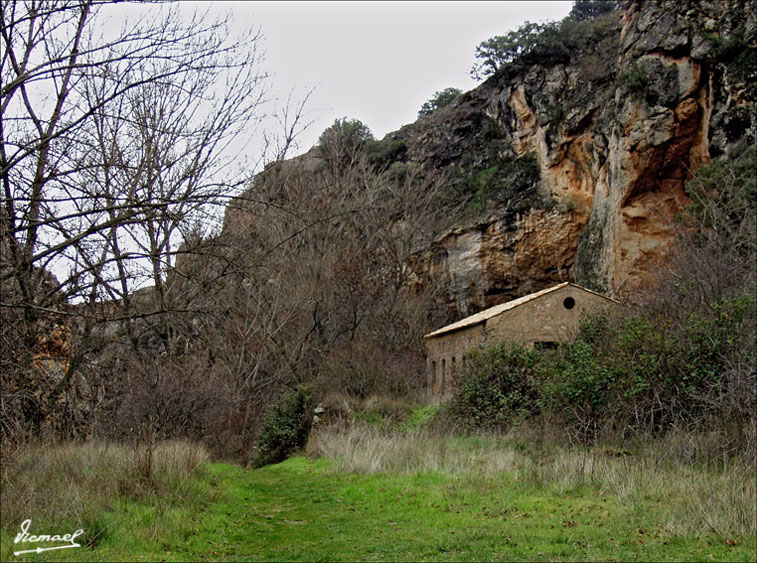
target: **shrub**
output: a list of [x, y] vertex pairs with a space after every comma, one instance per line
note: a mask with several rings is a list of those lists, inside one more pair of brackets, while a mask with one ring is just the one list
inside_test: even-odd
[[[757, 149], [752, 145], [734, 160], [715, 160], [708, 165], [699, 169], [686, 186], [686, 191], [693, 203], [686, 208], [686, 217], [696, 227], [708, 229], [701, 234], [711, 237], [717, 237], [743, 259], [753, 258], [757, 248], [755, 233], [757, 229], [757, 176], [754, 172], [757, 167]], [[702, 236], [698, 236], [696, 242], [702, 242]]]
[[739, 426], [748, 420], [735, 421], [736, 414], [747, 412], [755, 400], [748, 395], [739, 395], [733, 387], [740, 381], [727, 377], [737, 357], [742, 364], [751, 361], [743, 358], [742, 350], [750, 337], [749, 320], [754, 311], [754, 298], [722, 301], [710, 316], [693, 313], [680, 313], [665, 305], [611, 322], [603, 317], [593, 317], [583, 324], [578, 339], [541, 358], [538, 367], [543, 386], [540, 390], [543, 407], [565, 418], [572, 428], [585, 436], [601, 424], [643, 432], [664, 432], [677, 425], [701, 425], [723, 417], [725, 413]]
[[506, 205], [511, 211], [518, 211], [534, 205], [538, 202], [537, 186], [540, 176], [540, 169], [536, 157], [532, 154], [527, 154], [517, 158], [509, 159], [501, 159], [495, 164], [491, 166], [473, 166], [463, 173], [465, 179], [461, 188], [464, 197], [468, 198], [468, 212], [478, 212], [488, 202]]
[[576, 21], [590, 19], [621, 8], [617, 0], [575, 0], [570, 13], [568, 17]]
[[[659, 59], [646, 58], [634, 62], [628, 69], [616, 78], [615, 88], [622, 87], [624, 96], [629, 95], [636, 99], [645, 101], [646, 105], [653, 106], [658, 105], [672, 108], [676, 106], [678, 102], [677, 77], [677, 70], [670, 66], [666, 67]], [[615, 90], [612, 90], [612, 95], [615, 95]]]
[[386, 170], [396, 163], [404, 160], [407, 150], [407, 144], [403, 141], [386, 138], [379, 141], [375, 140], [367, 140], [365, 143], [365, 151], [369, 161], [377, 172], [382, 172]]
[[373, 136], [368, 127], [359, 120], [344, 118], [334, 120], [333, 124], [323, 131], [319, 138], [319, 145], [323, 147], [337, 141], [354, 146], [362, 145], [365, 141], [372, 140]]
[[709, 36], [710, 40], [714, 43], [714, 55], [717, 62], [725, 64], [728, 70], [730, 80], [735, 84], [744, 87], [748, 100], [754, 102], [757, 98], [757, 89], [755, 83], [757, 76], [757, 48], [747, 40], [743, 29], [737, 29], [729, 37]]
[[295, 392], [285, 396], [268, 411], [258, 438], [257, 450], [251, 462], [254, 467], [260, 467], [268, 464], [279, 463], [306, 445], [312, 423], [313, 400], [311, 396], [301, 388]]
[[577, 431], [579, 436], [584, 436], [595, 428], [597, 423], [608, 413], [612, 395], [613, 372], [600, 359], [596, 353], [596, 348], [585, 340], [579, 338], [576, 342], [562, 346], [556, 351], [544, 354], [539, 365], [539, 373], [542, 386], [540, 390], [540, 403], [545, 409], [570, 423], [571, 429]]
[[546, 30], [557, 25], [556, 23], [543, 24], [527, 22], [517, 29], [501, 36], [495, 36], [479, 44], [476, 49], [475, 56], [478, 61], [472, 68], [470, 73], [473, 78], [479, 80], [494, 73], [502, 66], [515, 61], [532, 51], [538, 43]]
[[533, 380], [533, 368], [538, 359], [538, 352], [507, 343], [499, 345], [471, 355], [461, 373], [458, 391], [450, 406], [451, 415], [466, 429], [502, 429], [535, 412], [537, 405], [537, 394]]
[[368, 127], [357, 119], [349, 119], [345, 117], [337, 120], [323, 132], [319, 138], [319, 150], [322, 157], [336, 171], [353, 162], [363, 150], [367, 142], [373, 140], [373, 136]]
[[430, 426], [434, 420], [439, 415], [440, 409], [440, 405], [432, 404], [422, 407], [413, 409], [401, 427], [407, 430], [418, 430], [418, 429]]
[[527, 22], [517, 29], [502, 36], [495, 36], [483, 42], [476, 48], [475, 57], [477, 61], [469, 72], [473, 78], [479, 80], [501, 71], [517, 74], [528, 70], [535, 65], [546, 66], [569, 63], [576, 57], [582, 57], [601, 48], [602, 42], [610, 36], [617, 34], [618, 15], [612, 10], [602, 10], [589, 17], [582, 17], [578, 12], [576, 17], [568, 17], [559, 22], [539, 23]]
[[462, 92], [461, 90], [453, 87], [449, 87], [443, 90], [435, 92], [431, 99], [425, 102], [418, 113], [419, 118], [420, 117], [427, 115], [435, 111], [448, 105], [458, 97]]
[[422, 178], [420, 166], [412, 162], [401, 162], [397, 161], [392, 163], [387, 170], [387, 178], [396, 185], [400, 185], [410, 180]]

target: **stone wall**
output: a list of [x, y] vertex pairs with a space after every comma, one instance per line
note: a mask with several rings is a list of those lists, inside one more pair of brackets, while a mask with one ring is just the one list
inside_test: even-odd
[[485, 339], [484, 322], [467, 328], [426, 339], [427, 360], [427, 387], [430, 398], [440, 400], [449, 396], [454, 392], [456, 372], [462, 367], [467, 355], [472, 351], [481, 347]]
[[587, 315], [619, 306], [618, 303], [601, 296], [572, 285], [567, 285], [488, 320], [485, 325], [483, 345], [487, 346], [507, 341], [529, 346], [541, 343], [547, 344], [571, 341], [577, 336], [581, 319]]

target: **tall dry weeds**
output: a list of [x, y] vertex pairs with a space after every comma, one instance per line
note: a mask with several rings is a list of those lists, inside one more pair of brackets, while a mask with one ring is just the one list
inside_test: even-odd
[[340, 471], [368, 474], [386, 472], [410, 473], [420, 471], [442, 471], [452, 473], [465, 473], [482, 471], [488, 473], [504, 471], [512, 466], [514, 453], [508, 450], [488, 450], [485, 446], [472, 447], [468, 441], [448, 436], [437, 436], [424, 430], [396, 433], [365, 425], [359, 425], [351, 427], [329, 428], [315, 432], [308, 446], [310, 454], [332, 458]]
[[661, 441], [637, 444], [628, 450], [604, 446], [576, 447], [524, 445], [517, 435], [466, 437], [425, 429], [405, 433], [378, 429], [367, 425], [355, 425], [351, 427], [320, 428], [311, 438], [308, 448], [310, 455], [332, 458], [335, 471], [363, 473], [394, 472], [398, 473], [443, 472], [476, 479], [482, 477], [501, 478], [504, 474], [527, 487], [538, 487], [558, 494], [584, 487], [615, 495], [625, 503], [642, 508], [652, 499], [661, 499], [667, 526], [673, 531], [699, 534], [715, 533], [725, 537], [732, 535], [754, 535], [757, 531], [757, 485], [754, 478], [756, 461], [748, 457], [732, 457], [706, 462], [689, 459], [681, 453], [704, 447], [712, 437], [692, 434], [671, 434]]
[[21, 446], [13, 453], [4, 452], [2, 463], [0, 502], [2, 509], [2, 528], [15, 531], [23, 520], [31, 517], [37, 525], [46, 522], [59, 524], [62, 518], [85, 524], [98, 535], [96, 521], [101, 519], [101, 514], [120, 498], [145, 499], [154, 495], [166, 502], [178, 501], [191, 491], [192, 480], [210, 459], [206, 450], [198, 444], [182, 441], [170, 441], [155, 444], [151, 448], [144, 444], [129, 445], [95, 442], [76, 444], [45, 445], [41, 444]]

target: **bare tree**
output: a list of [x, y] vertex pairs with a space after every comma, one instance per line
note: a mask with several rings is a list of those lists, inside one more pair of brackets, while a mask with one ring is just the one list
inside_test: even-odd
[[[232, 42], [226, 32], [226, 21], [206, 23], [207, 17], [183, 21], [176, 9], [150, 11], [128, 30], [111, 39], [95, 36], [99, 15], [109, 7], [93, 2], [66, 4], [10, 2], [3, 5], [2, 171], [4, 232], [15, 267], [11, 269], [23, 298], [26, 315], [33, 316], [35, 306], [45, 303], [32, 291], [35, 268], [48, 268], [63, 260], [73, 265], [70, 276], [59, 284], [68, 296], [79, 295], [95, 283], [123, 298], [123, 288], [113, 286], [104, 271], [126, 264], [127, 259], [149, 257], [151, 264], [150, 278], [159, 285], [160, 273], [170, 264], [170, 239], [183, 220], [202, 206], [228, 194], [246, 178], [230, 174], [222, 149], [257, 117], [264, 77], [258, 70], [257, 35]], [[118, 248], [127, 238], [137, 251]]]
[[294, 383], [314, 380], [319, 373], [330, 372], [333, 379], [352, 379], [355, 387], [361, 385], [362, 369], [387, 373], [392, 370], [378, 356], [405, 356], [416, 347], [427, 319], [428, 295], [415, 294], [409, 289], [414, 275], [411, 257], [435, 236], [452, 214], [442, 204], [443, 180], [424, 176], [412, 163], [397, 163], [390, 172], [377, 170], [361, 147], [338, 139], [339, 131], [331, 130], [338, 138], [328, 138], [328, 152], [320, 147], [296, 159], [267, 168], [232, 206], [227, 217], [229, 244], [256, 250], [236, 253], [247, 258], [239, 261], [240, 276], [271, 304], [273, 295], [279, 296], [275, 309], [269, 309], [276, 335], [256, 332], [271, 343], [266, 365], [276, 365], [277, 376], [262, 380]]
[[[302, 107], [281, 113], [282, 137], [267, 137], [275, 163], [248, 184], [250, 171], [235, 166], [229, 146], [259, 120], [266, 76], [258, 71], [257, 35], [231, 38], [225, 21], [213, 22], [202, 16], [183, 20], [175, 5], [139, 6], [137, 21], [120, 31], [104, 29], [101, 23], [114, 7], [105, 2], [2, 3], [1, 106], [2, 254], [0, 261], [3, 312], [2, 357], [10, 375], [3, 373], [2, 432], [25, 431], [13, 426], [20, 419], [42, 428], [46, 419], [76, 418], [75, 400], [104, 415], [110, 432], [126, 432], [142, 426], [149, 435], [184, 433], [234, 443], [237, 451], [248, 449], [262, 409], [282, 388], [311, 380], [333, 365], [347, 375], [411, 348], [424, 322], [423, 299], [407, 293], [412, 253], [435, 233], [445, 212], [437, 205], [442, 184], [400, 162], [403, 174], [376, 171], [359, 143], [346, 143], [337, 135], [328, 154], [282, 163], [301, 125]], [[66, 359], [54, 377], [41, 377], [38, 366], [50, 321], [67, 315]], [[216, 210], [233, 197], [223, 231], [207, 227], [221, 218]], [[92, 429], [93, 419], [68, 424]]]
[[[54, 313], [75, 316], [73, 343], [78, 347], [46, 401], [58, 402], [88, 347], [94, 321], [135, 316], [130, 296], [139, 285], [153, 285], [150, 308], [137, 311], [140, 316], [159, 314], [172, 308], [164, 284], [180, 243], [192, 224], [219, 216], [210, 209], [236, 194], [251, 172], [235, 165], [231, 144], [259, 120], [266, 78], [259, 68], [258, 34], [234, 37], [228, 33], [228, 19], [212, 21], [205, 15], [183, 18], [176, 5], [140, 6], [131, 10], [135, 18], [119, 31], [106, 28], [106, 19], [116, 8], [108, 2], [20, 2], [2, 1], [0, 120], [0, 180], [2, 184], [0, 270], [4, 316], [15, 321], [26, 352], [13, 355], [17, 373], [30, 372], [42, 332], [40, 319]], [[60, 306], [71, 300], [91, 304], [87, 309]], [[5, 334], [3, 355], [13, 347], [11, 335]], [[38, 409], [43, 398], [33, 397]]]

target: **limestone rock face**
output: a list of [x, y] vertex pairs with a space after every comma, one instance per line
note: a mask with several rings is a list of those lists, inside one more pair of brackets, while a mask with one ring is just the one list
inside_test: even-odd
[[[506, 66], [475, 89], [383, 139], [403, 147], [403, 161], [412, 161], [427, 175], [438, 174], [478, 205], [464, 212], [451, 229], [433, 227], [430, 231], [442, 233], [431, 243], [416, 249], [410, 261], [413, 284], [430, 284], [449, 321], [563, 281], [571, 281], [628, 301], [666, 269], [665, 261], [676, 242], [679, 227], [675, 218], [689, 202], [684, 187], [696, 170], [712, 158], [736, 155], [755, 142], [757, 83], [751, 63], [757, 48], [757, 25], [753, 2], [746, 0], [624, 0], [623, 9], [574, 26], [572, 42], [578, 36], [582, 48], [546, 51], [545, 58]], [[319, 174], [321, 159], [317, 150], [270, 170], [276, 174]], [[227, 211], [224, 232], [255, 232], [253, 217], [234, 204]], [[480, 189], [481, 172], [516, 170], [498, 177], [494, 195], [475, 201], [472, 193]], [[534, 163], [526, 180], [519, 176], [518, 161]], [[308, 180], [294, 182], [308, 198]]]
[[452, 317], [459, 317], [567, 279], [625, 299], [656, 278], [677, 238], [676, 215], [689, 203], [684, 187], [692, 174], [712, 157], [732, 152], [754, 141], [757, 122], [748, 83], [741, 82], [729, 62], [718, 58], [717, 44], [735, 37], [755, 48], [755, 13], [741, 2], [625, 1], [622, 14], [608, 15], [603, 23], [605, 37], [569, 62], [547, 66], [536, 65], [514, 76], [501, 72], [448, 106], [399, 131], [396, 137], [408, 141], [410, 156], [430, 168], [441, 168], [477, 151], [490, 121], [502, 129], [498, 154], [508, 158], [530, 153], [537, 157], [541, 174], [539, 190], [553, 205], [537, 206], [513, 216], [492, 205], [486, 217], [478, 217], [440, 237], [419, 259], [419, 271], [438, 281]]
[[472, 227], [455, 229], [436, 241], [432, 247], [423, 252], [421, 258], [422, 270], [434, 279], [447, 281], [442, 286], [447, 293], [442, 297], [454, 311], [453, 316], [465, 316], [509, 299], [523, 292], [528, 293], [569, 278], [573, 269], [577, 245], [582, 223], [576, 212], [565, 213], [555, 210], [536, 210], [517, 217], [514, 224], [508, 219], [493, 219]]
[[[738, 85], [729, 83], [728, 68], [715, 62], [713, 54], [701, 40], [707, 36], [702, 26], [718, 29], [725, 36], [734, 32], [732, 18], [740, 9], [738, 2], [696, 3], [658, 2], [629, 2], [624, 7], [618, 68], [614, 96], [604, 113], [604, 126], [607, 131], [607, 167], [597, 173], [590, 223], [583, 235], [577, 275], [586, 283], [620, 296], [628, 295], [655, 278], [676, 238], [675, 216], [688, 202], [683, 185], [714, 154], [732, 151], [734, 143], [714, 138], [713, 116], [724, 112], [722, 101], [747, 111], [751, 116], [738, 137], [742, 143], [753, 142], [755, 126], [754, 105], [745, 99], [739, 100]], [[747, 10], [746, 26], [751, 27], [754, 44], [754, 12]]]

